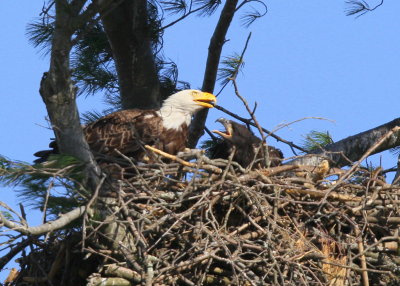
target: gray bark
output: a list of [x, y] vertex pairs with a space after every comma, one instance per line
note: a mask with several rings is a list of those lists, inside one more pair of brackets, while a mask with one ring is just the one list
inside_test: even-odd
[[7, 227], [9, 229], [11, 229], [22, 234], [29, 235], [40, 235], [54, 231], [60, 229], [64, 227], [79, 217], [82, 216], [86, 209], [86, 206], [81, 206], [65, 214], [62, 214], [57, 220], [51, 221], [41, 225], [34, 227], [20, 225], [6, 219], [0, 211], [0, 223]]
[[49, 71], [43, 75], [40, 87], [40, 93], [45, 103], [46, 107], [56, 138], [59, 150], [62, 153], [71, 155], [86, 163], [87, 173], [87, 185], [93, 192], [99, 181], [100, 170], [95, 162], [92, 154], [84, 137], [80, 122], [78, 109], [76, 103], [76, 89], [71, 79], [70, 62], [70, 53], [72, 46], [72, 36], [76, 28], [73, 24], [77, 19], [80, 11], [69, 5], [67, 1], [63, 0], [59, 0], [55, 2], [56, 13], [55, 28], [53, 36], [52, 46]]

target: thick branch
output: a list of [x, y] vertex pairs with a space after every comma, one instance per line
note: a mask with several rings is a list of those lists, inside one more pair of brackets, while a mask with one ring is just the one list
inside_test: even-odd
[[[400, 117], [389, 122], [377, 127], [343, 139], [335, 143], [327, 145], [324, 149], [314, 153], [330, 158], [336, 167], [340, 167], [348, 165], [358, 160], [381, 138], [395, 127], [400, 125]], [[400, 132], [394, 132], [391, 136], [376, 148], [371, 154], [372, 155], [395, 147], [400, 145]], [[311, 156], [313, 155], [297, 159], [290, 163], [297, 163], [307, 165], [314, 165], [314, 163], [319, 156]]]
[[[219, 62], [226, 35], [235, 13], [238, 0], [227, 0], [224, 6], [210, 42], [208, 50], [208, 55], [203, 83], [202, 90], [208, 92], [213, 92], [215, 86]], [[200, 137], [203, 135], [204, 131], [205, 122], [208, 114], [208, 110], [202, 110], [195, 115], [191, 124], [188, 142], [188, 147], [193, 148], [195, 147]]]
[[10, 221], [5, 218], [0, 211], [0, 223], [6, 227], [13, 230], [25, 235], [40, 235], [63, 228], [64, 227], [79, 217], [82, 216], [86, 209], [86, 206], [81, 206], [65, 214], [62, 214], [57, 220], [51, 221], [41, 225], [34, 227], [23, 226], [16, 223]]

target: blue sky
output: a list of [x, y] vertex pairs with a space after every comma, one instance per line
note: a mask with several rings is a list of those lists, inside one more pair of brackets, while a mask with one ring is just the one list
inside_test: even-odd
[[[245, 68], [238, 78], [240, 92], [251, 104], [258, 103], [256, 115], [262, 126], [271, 130], [282, 124], [308, 116], [322, 117], [336, 121], [306, 120], [282, 129], [276, 133], [287, 140], [300, 143], [303, 135], [312, 130], [328, 130], [335, 141], [374, 127], [399, 117], [400, 71], [400, 42], [399, 38], [400, 24], [400, 1], [386, 1], [382, 7], [359, 18], [345, 16], [345, 1], [331, 0], [268, 0], [269, 13], [247, 29], [241, 26], [240, 16], [235, 18], [227, 37], [229, 41], [224, 45], [223, 56], [229, 56], [235, 52], [240, 53], [250, 30], [252, 35], [245, 57]], [[0, 69], [2, 88], [0, 92], [0, 154], [12, 159], [32, 162], [34, 152], [47, 148], [52, 132], [46, 128], [46, 110], [38, 92], [41, 76], [48, 68], [48, 58], [29, 44], [25, 34], [27, 23], [39, 15], [43, 2], [27, 0], [14, 1], [2, 0], [0, 4], [0, 32], [3, 41], [0, 47]], [[201, 87], [210, 37], [217, 21], [216, 17], [193, 17], [166, 30], [164, 41], [164, 54], [178, 64], [180, 80], [188, 81], [194, 89]], [[246, 111], [234, 94], [232, 88], [228, 86], [219, 98], [219, 104], [246, 118]], [[101, 110], [103, 106], [101, 97], [79, 98], [80, 112], [94, 109]], [[0, 200], [15, 207], [19, 201], [10, 189], [4, 187], [0, 192]], [[230, 118], [217, 110], [211, 110], [207, 126], [211, 129], [219, 128], [213, 122], [221, 115]], [[394, 166], [395, 158], [387, 152], [382, 155], [383, 167], [388, 168]], [[285, 145], [269, 140], [270, 144], [280, 147], [288, 158], [293, 155]], [[28, 218], [33, 225], [40, 223], [35, 214]], [[381, 154], [373, 160], [378, 164]], [[4, 274], [0, 271], [0, 282]]]

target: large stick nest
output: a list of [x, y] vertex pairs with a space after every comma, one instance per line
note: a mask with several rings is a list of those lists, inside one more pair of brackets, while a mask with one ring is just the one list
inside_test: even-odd
[[[49, 240], [45, 249], [34, 253], [41, 253], [41, 263], [28, 266], [29, 255], [25, 260], [18, 281], [52, 281], [53, 285], [81, 285], [216, 285], [397, 285], [400, 262], [398, 255], [399, 187], [387, 184], [377, 171], [355, 170], [352, 174], [342, 170], [333, 176], [324, 163], [316, 168], [304, 168], [300, 166], [281, 166], [268, 169], [244, 170], [234, 162], [223, 160], [210, 160], [198, 151], [167, 163], [131, 164], [122, 170], [125, 178], [114, 184], [112, 193], [99, 196], [93, 206], [100, 207], [108, 213], [114, 215], [114, 219], [99, 219], [99, 215], [85, 216], [84, 235], [76, 232], [57, 239]], [[105, 233], [116, 221], [123, 230], [124, 238], [119, 236], [117, 231]], [[75, 275], [69, 283], [67, 278]], [[113, 245], [107, 248], [103, 245]]]

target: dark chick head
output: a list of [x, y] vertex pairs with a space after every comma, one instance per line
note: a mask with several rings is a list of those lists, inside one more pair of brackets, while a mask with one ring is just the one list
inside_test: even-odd
[[[233, 160], [239, 163], [241, 166], [246, 167], [255, 159], [261, 159], [263, 158], [262, 152], [258, 152], [257, 157], [255, 154], [256, 150], [260, 145], [263, 142], [249, 130], [246, 126], [224, 118], [220, 118], [216, 121], [223, 125], [225, 129], [224, 131], [214, 130], [212, 132], [221, 136], [222, 140], [214, 149], [216, 150], [214, 158], [220, 158], [227, 159], [230, 153], [235, 149], [235, 153]], [[281, 151], [271, 146], [268, 147], [271, 166], [275, 166], [280, 165], [283, 155]], [[263, 164], [261, 164], [262, 168]], [[257, 160], [262, 161], [264, 160]]]

